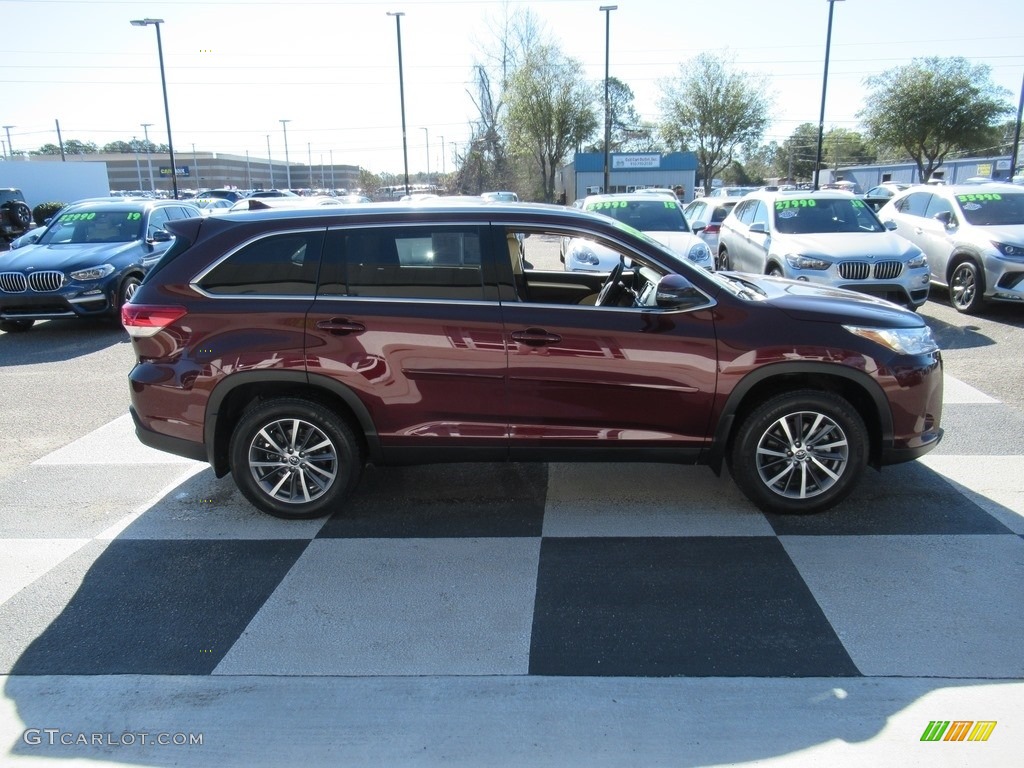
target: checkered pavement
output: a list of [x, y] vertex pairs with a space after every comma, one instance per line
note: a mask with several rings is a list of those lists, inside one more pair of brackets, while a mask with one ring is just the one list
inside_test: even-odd
[[127, 415], [35, 462], [0, 486], [0, 671], [16, 675], [158, 675], [741, 677], [777, 678], [854, 677], [1024, 678], [1024, 490], [1024, 456], [992, 454], [986, 435], [998, 429], [1024, 434], [1022, 415], [954, 379], [947, 379], [943, 444], [922, 460], [869, 473], [854, 495], [838, 508], [809, 518], [762, 515], [741, 496], [728, 477], [718, 478], [706, 468], [648, 464], [486, 464], [368, 469], [346, 513], [323, 521], [284, 522], [253, 511], [228, 478], [219, 481], [202, 465], [149, 450], [136, 441]]

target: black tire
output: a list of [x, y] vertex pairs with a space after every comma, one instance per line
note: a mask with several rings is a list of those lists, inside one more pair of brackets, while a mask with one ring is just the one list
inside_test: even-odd
[[984, 277], [976, 263], [969, 258], [955, 265], [950, 275], [949, 286], [949, 292], [950, 302], [954, 309], [964, 314], [976, 314], [982, 310], [985, 290]]
[[[356, 484], [363, 465], [362, 446], [347, 423], [333, 411], [317, 402], [296, 398], [282, 398], [266, 401], [253, 407], [242, 416], [232, 434], [229, 451], [232, 475], [240, 490], [255, 507], [273, 516], [288, 519], [306, 519], [320, 517], [338, 510]], [[317, 450], [308, 452], [302, 449], [313, 447]]]
[[851, 492], [862, 475], [867, 463], [868, 434], [862, 418], [849, 402], [837, 395], [816, 390], [800, 390], [771, 398], [748, 415], [739, 427], [729, 455], [729, 466], [735, 482], [747, 497], [763, 511], [778, 514], [810, 514], [823, 511], [837, 504]]
[[726, 249], [724, 246], [720, 247], [716, 264], [716, 271], [730, 271], [732, 268], [727, 248]]
[[24, 320], [0, 320], [0, 331], [8, 333], [18, 333], [28, 331], [34, 324], [36, 320], [30, 319], [26, 319]]
[[3, 206], [8, 210], [8, 216], [11, 223], [22, 228], [27, 231], [32, 221], [32, 215], [31, 210], [25, 202], [15, 201], [10, 201]]
[[134, 275], [129, 275], [120, 285], [116, 299], [116, 304], [114, 308], [114, 314], [119, 318], [121, 309], [131, 298], [141, 284], [140, 278]]
[[778, 265], [773, 263], [769, 267], [766, 273], [769, 276], [774, 277], [781, 278], [785, 276], [782, 270]]

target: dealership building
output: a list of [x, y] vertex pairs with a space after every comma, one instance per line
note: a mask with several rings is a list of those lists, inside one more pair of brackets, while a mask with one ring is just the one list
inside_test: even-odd
[[[681, 185], [684, 189], [684, 200], [689, 201], [693, 199], [697, 167], [697, 157], [693, 152], [655, 153], [613, 153], [609, 153], [609, 175], [608, 192], [629, 192], [649, 187], [674, 188]], [[560, 197], [564, 194], [566, 204], [595, 193], [604, 193], [604, 155], [600, 153], [576, 153], [572, 162], [556, 171], [555, 194]]]
[[[293, 162], [288, 166], [282, 161], [220, 153], [175, 152], [179, 193], [218, 188], [257, 189], [287, 188], [290, 170], [291, 189], [352, 189], [358, 187], [359, 167], [350, 165], [311, 165]], [[172, 189], [170, 157], [167, 153], [136, 154], [116, 153], [99, 153], [83, 155], [67, 155], [66, 163], [92, 162], [106, 164], [109, 190], [117, 192], [132, 191], [157, 191], [170, 195]], [[26, 160], [30, 163], [62, 163], [60, 155], [32, 155]]]

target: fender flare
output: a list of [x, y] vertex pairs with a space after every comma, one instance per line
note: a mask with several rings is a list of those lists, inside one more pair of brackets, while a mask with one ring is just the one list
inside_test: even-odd
[[887, 398], [878, 382], [868, 374], [856, 369], [833, 364], [809, 361], [805, 362], [781, 362], [762, 367], [746, 375], [731, 392], [722, 409], [707, 457], [707, 463], [716, 473], [720, 473], [725, 453], [734, 429], [734, 423], [743, 403], [754, 388], [776, 377], [793, 375], [840, 378], [858, 387], [872, 402], [878, 419], [880, 448], [892, 443], [894, 430], [891, 409]]

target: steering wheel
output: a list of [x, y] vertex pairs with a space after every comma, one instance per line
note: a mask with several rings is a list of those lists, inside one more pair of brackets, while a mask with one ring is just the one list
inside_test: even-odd
[[597, 306], [612, 306], [616, 304], [621, 297], [625, 289], [620, 280], [624, 270], [624, 262], [621, 258], [620, 261], [613, 269], [599, 291], [595, 304]]

